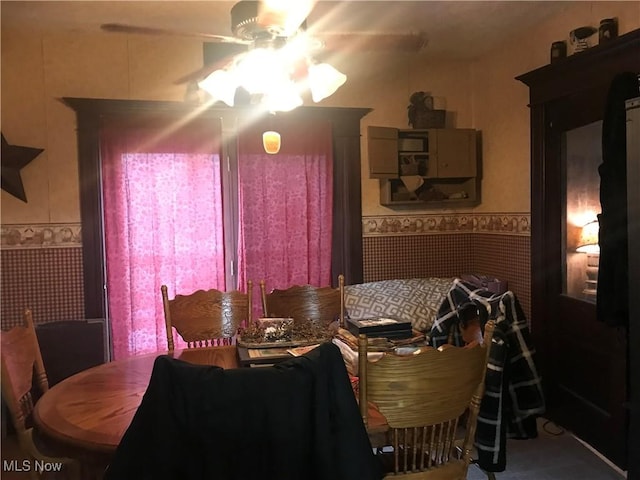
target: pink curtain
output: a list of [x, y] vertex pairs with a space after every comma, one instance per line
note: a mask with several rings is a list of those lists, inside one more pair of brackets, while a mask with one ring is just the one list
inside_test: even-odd
[[160, 288], [163, 283], [168, 286], [170, 297], [177, 293], [189, 293], [198, 289], [225, 289], [222, 208], [219, 155], [220, 129], [212, 128], [210, 119], [206, 124], [194, 122], [178, 127], [166, 120], [149, 124], [127, 124], [123, 122], [102, 128], [101, 143], [108, 305], [114, 359], [166, 349], [166, 334]]
[[[305, 284], [324, 286], [331, 285], [333, 166], [331, 123], [321, 121], [300, 123], [282, 120], [278, 122], [253, 126], [239, 134], [238, 151], [239, 202], [240, 206], [239, 281], [242, 286], [250, 279], [257, 286], [261, 278], [266, 281], [267, 290]], [[282, 134], [281, 151], [275, 155], [265, 154], [262, 144], [262, 131], [275, 128]], [[254, 298], [254, 318], [261, 316], [262, 310], [257, 287]]]

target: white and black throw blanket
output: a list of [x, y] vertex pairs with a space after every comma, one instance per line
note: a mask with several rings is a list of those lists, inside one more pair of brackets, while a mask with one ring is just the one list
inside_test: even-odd
[[536, 417], [545, 412], [545, 404], [541, 381], [534, 360], [534, 351], [526, 318], [516, 296], [510, 290], [500, 295], [455, 278], [452, 287], [441, 306], [431, 331], [431, 345], [437, 347], [448, 342], [460, 346], [464, 345], [459, 327], [471, 311], [478, 314], [482, 327], [490, 318], [496, 322], [485, 380], [485, 393], [481, 403], [477, 426], [476, 441], [479, 466], [486, 471], [497, 472], [504, 471], [506, 467], [506, 438], [526, 439], [537, 437]]

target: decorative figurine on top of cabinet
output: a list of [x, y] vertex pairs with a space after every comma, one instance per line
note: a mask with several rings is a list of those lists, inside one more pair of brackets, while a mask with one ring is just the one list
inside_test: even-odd
[[411, 93], [410, 100], [410, 105], [407, 107], [408, 111], [408, 123], [415, 129], [440, 128], [444, 128], [446, 110], [433, 110], [433, 97], [422, 91]]

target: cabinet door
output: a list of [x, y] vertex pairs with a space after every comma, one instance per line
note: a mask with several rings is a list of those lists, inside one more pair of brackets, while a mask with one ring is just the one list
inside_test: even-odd
[[451, 178], [472, 177], [476, 176], [477, 171], [476, 148], [476, 131], [472, 129], [434, 129], [429, 131], [429, 151], [432, 162], [434, 159], [434, 153], [437, 166], [437, 178]]
[[398, 178], [398, 130], [394, 128], [373, 126], [369, 126], [367, 130], [368, 136], [368, 142], [367, 147], [369, 162], [369, 174], [370, 178]]

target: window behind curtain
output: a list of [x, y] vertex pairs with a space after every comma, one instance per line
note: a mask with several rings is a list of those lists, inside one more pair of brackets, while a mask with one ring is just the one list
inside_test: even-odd
[[[266, 125], [256, 125], [240, 132], [238, 144], [238, 171], [240, 220], [239, 279], [241, 286], [251, 279], [256, 285], [264, 278], [268, 290], [306, 284], [321, 286], [331, 285], [333, 180], [333, 161], [331, 123], [324, 121], [308, 121], [303, 123], [281, 119], [274, 125], [282, 135], [282, 146], [277, 156], [264, 153], [261, 137]], [[254, 318], [262, 314], [257, 288], [254, 300]]]
[[170, 297], [178, 293], [190, 293], [194, 290], [216, 288], [225, 291], [224, 250], [219, 144], [220, 128], [210, 121], [178, 126], [168, 120], [138, 121], [120, 122], [105, 126], [101, 132], [101, 150], [108, 306], [114, 359], [118, 359], [133, 355], [166, 349], [166, 334], [160, 288], [163, 283], [168, 286]]

